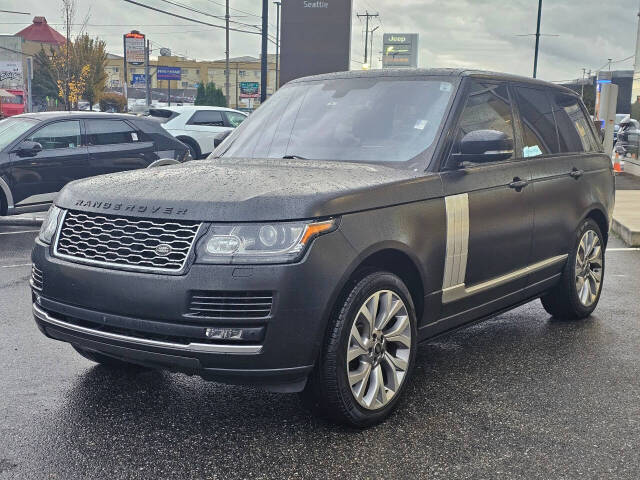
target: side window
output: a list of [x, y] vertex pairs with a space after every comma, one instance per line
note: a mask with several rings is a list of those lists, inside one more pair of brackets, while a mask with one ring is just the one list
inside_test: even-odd
[[121, 120], [86, 120], [88, 144], [96, 146], [101, 145], [119, 144], [130, 143], [138, 141], [138, 135], [135, 129], [125, 122]]
[[189, 119], [188, 124], [192, 125], [211, 126], [224, 126], [224, 120], [220, 111], [210, 110], [201, 110], [194, 113], [193, 116]]
[[513, 121], [510, 97], [506, 85], [485, 84], [474, 81], [459, 122], [454, 149], [454, 153], [459, 153], [459, 142], [468, 133], [479, 130], [496, 130], [504, 133], [514, 142], [514, 136]]
[[545, 91], [537, 89], [525, 87], [516, 87], [517, 99], [523, 131], [523, 157], [533, 157], [546, 154], [553, 154], [559, 152], [557, 131], [550, 103]]
[[246, 118], [246, 116], [235, 112], [226, 112], [227, 119], [229, 123], [229, 125], [235, 128], [239, 126]]
[[592, 133], [587, 119], [577, 97], [571, 95], [560, 93], [552, 93], [552, 97], [554, 102], [553, 108], [558, 130], [561, 152], [587, 152], [593, 150], [593, 144]]
[[41, 143], [43, 150], [47, 150], [73, 148], [80, 146], [81, 142], [80, 121], [63, 121], [50, 124], [33, 133], [28, 140]]

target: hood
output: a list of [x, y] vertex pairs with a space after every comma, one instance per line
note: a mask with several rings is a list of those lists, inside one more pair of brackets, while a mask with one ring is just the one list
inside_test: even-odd
[[261, 221], [302, 219], [324, 217], [414, 201], [441, 194], [441, 182], [437, 175], [426, 175], [377, 165], [325, 161], [237, 159], [211, 159], [164, 167], [111, 174], [72, 182], [63, 189], [56, 201], [57, 205], [63, 208], [128, 216], [167, 218], [204, 221]]

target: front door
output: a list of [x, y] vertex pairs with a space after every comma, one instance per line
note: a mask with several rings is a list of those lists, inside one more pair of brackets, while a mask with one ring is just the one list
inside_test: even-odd
[[92, 176], [106, 174], [135, 169], [145, 168], [157, 159], [154, 143], [150, 138], [146, 138], [145, 134], [138, 131], [125, 121], [120, 119], [109, 120], [101, 119], [85, 119], [89, 157], [89, 166]]
[[[528, 163], [514, 153], [510, 158], [497, 162], [462, 165], [442, 173], [447, 221], [447, 250], [443, 286], [441, 319], [456, 318], [456, 324], [517, 302], [521, 297], [526, 286], [533, 230], [533, 193], [530, 187], [531, 174]], [[483, 82], [469, 79], [467, 87], [467, 100], [458, 124], [452, 154], [458, 153], [459, 143], [464, 135], [476, 130], [496, 130], [504, 133], [517, 145], [511, 96], [506, 84]]]
[[11, 161], [10, 174], [13, 186], [13, 196], [16, 207], [20, 207], [51, 202], [62, 188], [69, 182], [87, 176], [88, 157], [86, 146], [82, 145], [81, 124], [80, 120], [67, 120], [50, 123], [35, 131], [26, 140], [41, 143], [42, 151], [29, 156], [22, 156], [15, 153], [11, 153]]

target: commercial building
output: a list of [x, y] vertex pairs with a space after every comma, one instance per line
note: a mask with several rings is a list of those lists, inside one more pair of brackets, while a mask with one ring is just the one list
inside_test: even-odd
[[[198, 85], [212, 82], [224, 91], [226, 64], [224, 59], [208, 61], [190, 59], [180, 56], [163, 55], [150, 59], [150, 69], [151, 89], [167, 92], [169, 85], [167, 80], [157, 80], [156, 71], [158, 66], [179, 67], [181, 71], [181, 81], [171, 81], [171, 90], [184, 96], [195, 96]], [[229, 106], [233, 108], [255, 108], [259, 103], [259, 95], [256, 99], [254, 94], [244, 93], [246, 84], [260, 84], [261, 76], [261, 67], [260, 58], [249, 56], [230, 58], [230, 97]], [[123, 57], [109, 54], [107, 61], [106, 72], [108, 76], [107, 86], [112, 89], [121, 90], [124, 84], [124, 68]], [[145, 69], [144, 65], [134, 66], [128, 64], [127, 69], [129, 97], [138, 96], [145, 88], [144, 79]], [[268, 55], [267, 97], [274, 93], [276, 73], [275, 55]]]

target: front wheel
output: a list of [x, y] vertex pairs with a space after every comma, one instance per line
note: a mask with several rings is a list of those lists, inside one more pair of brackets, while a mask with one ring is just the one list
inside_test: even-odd
[[328, 416], [337, 421], [357, 427], [365, 427], [380, 422], [392, 412], [405, 388], [414, 363], [417, 339], [416, 316], [410, 293], [400, 278], [388, 272], [376, 272], [366, 276], [350, 289], [336, 316], [331, 321], [319, 360], [301, 396], [304, 403], [313, 410]]
[[542, 304], [546, 311], [554, 317], [559, 319], [576, 320], [588, 317], [595, 309], [599, 300], [604, 279], [605, 257], [605, 244], [598, 224], [593, 219], [586, 219], [577, 230], [573, 247], [569, 255], [559, 283], [549, 292], [541, 298]]

